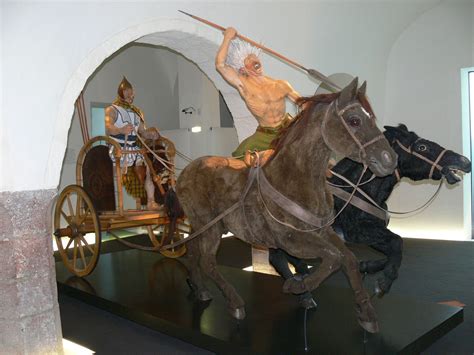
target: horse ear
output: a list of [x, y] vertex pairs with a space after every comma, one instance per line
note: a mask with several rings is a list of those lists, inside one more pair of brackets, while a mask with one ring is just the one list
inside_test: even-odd
[[408, 129], [406, 125], [404, 124], [399, 124], [398, 127], [398, 129], [403, 130], [403, 131], [408, 132]]
[[400, 124], [396, 127], [390, 126], [384, 126], [385, 131], [384, 134], [388, 141], [391, 142], [395, 141], [395, 139], [400, 139], [400, 141], [403, 137], [407, 137], [409, 133], [408, 129], [405, 124]]
[[399, 131], [397, 127], [389, 126], [384, 126], [385, 131], [383, 133], [388, 141], [391, 143], [393, 143], [398, 137], [400, 132]]
[[351, 83], [346, 86], [340, 93], [339, 100], [339, 107], [343, 107], [344, 106], [354, 99], [357, 93], [358, 82], [358, 78], [357, 77], [353, 79]]
[[358, 94], [362, 95], [363, 96], [367, 95], [366, 94], [367, 83], [368, 82], [364, 81], [360, 88], [358, 90]]

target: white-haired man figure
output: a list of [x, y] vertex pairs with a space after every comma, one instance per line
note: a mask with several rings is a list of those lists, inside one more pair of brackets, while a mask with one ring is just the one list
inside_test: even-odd
[[217, 53], [215, 62], [217, 70], [227, 82], [238, 90], [250, 111], [258, 121], [259, 125], [255, 133], [243, 141], [233, 153], [234, 157], [242, 159], [247, 151], [261, 151], [269, 149], [271, 143], [277, 136], [280, 130], [288, 125], [290, 117], [286, 112], [286, 105], [285, 101], [287, 97], [295, 103], [300, 96], [287, 81], [274, 79], [263, 75], [263, 70], [261, 62], [258, 57], [260, 51], [249, 44], [238, 39], [233, 40], [238, 33], [233, 27], [225, 29], [223, 41]]
[[[244, 159], [246, 151], [263, 151], [271, 148], [271, 143], [278, 135], [281, 129], [286, 127], [291, 120], [290, 115], [286, 113], [286, 97], [295, 102], [300, 96], [287, 81], [274, 79], [263, 75], [262, 65], [258, 57], [259, 50], [247, 43], [239, 40], [233, 40], [237, 34], [235, 28], [227, 28], [224, 33], [224, 38], [216, 56], [216, 68], [226, 81], [237, 89], [251, 112], [257, 120], [259, 124], [254, 134], [244, 140], [232, 154], [235, 158]], [[301, 274], [307, 274], [309, 271], [305, 263], [291, 256], [281, 249], [269, 248], [269, 261], [279, 272], [283, 272], [282, 277], [287, 278], [293, 277], [288, 267], [288, 261], [295, 266], [296, 271]], [[312, 308], [316, 305], [310, 293], [306, 292], [299, 296], [301, 305], [306, 308]]]

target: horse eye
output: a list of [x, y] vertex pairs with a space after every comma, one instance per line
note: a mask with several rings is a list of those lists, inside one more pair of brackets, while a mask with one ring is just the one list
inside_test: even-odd
[[361, 123], [361, 120], [358, 118], [353, 116], [349, 118], [349, 122], [350, 126], [355, 127], [359, 127]]
[[425, 151], [427, 150], [427, 146], [423, 144], [421, 144], [417, 146], [417, 150], [421, 152]]

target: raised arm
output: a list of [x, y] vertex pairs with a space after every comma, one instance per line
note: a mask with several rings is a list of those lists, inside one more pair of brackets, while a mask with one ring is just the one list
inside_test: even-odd
[[293, 102], [296, 103], [297, 99], [301, 97], [301, 95], [286, 81], [284, 81], [284, 85], [285, 84], [288, 91], [287, 97]]
[[228, 83], [240, 91], [244, 88], [238, 74], [237, 70], [226, 64], [226, 60], [230, 44], [232, 39], [236, 37], [237, 33], [235, 29], [230, 27], [225, 30], [224, 34], [224, 38], [222, 43], [218, 50], [215, 60], [216, 69]]

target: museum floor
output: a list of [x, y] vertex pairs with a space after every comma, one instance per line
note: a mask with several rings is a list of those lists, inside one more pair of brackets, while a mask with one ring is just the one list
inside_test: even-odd
[[[393, 294], [414, 298], [420, 301], [435, 302], [457, 300], [467, 305], [464, 311], [464, 322], [429, 348], [425, 354], [472, 354], [474, 350], [474, 340], [472, 336], [474, 328], [474, 315], [470, 307], [474, 302], [474, 276], [472, 271], [474, 264], [474, 243], [419, 240], [406, 239], [404, 258], [399, 279], [392, 288]], [[209, 352], [134, 323], [64, 295], [60, 295], [59, 299], [64, 337], [101, 354], [208, 354]], [[244, 244], [232, 238], [226, 238], [219, 254], [219, 264], [240, 268], [250, 265], [250, 249]], [[335, 285], [347, 285], [344, 277], [337, 273], [326, 282]], [[115, 242], [104, 243], [103, 252], [106, 253], [115, 251], [123, 248]], [[367, 249], [358, 247], [353, 250], [361, 257], [367, 256]]]

